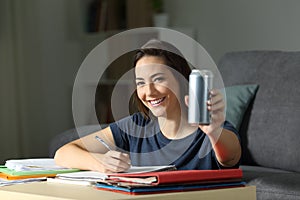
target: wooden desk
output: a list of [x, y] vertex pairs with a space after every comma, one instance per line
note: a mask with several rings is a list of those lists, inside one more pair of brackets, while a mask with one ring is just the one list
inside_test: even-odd
[[104, 191], [97, 190], [89, 186], [85, 186], [73, 185], [56, 183], [38, 182], [34, 183], [29, 183], [25, 184], [1, 187], [0, 190], [0, 199], [3, 200], [11, 199], [16, 200], [22, 200], [26, 199], [33, 200], [68, 200], [66, 199], [84, 200], [88, 199], [89, 200], [96, 200], [131, 199], [157, 200], [160, 199], [169, 200], [184, 199], [189, 200], [194, 199], [201, 200], [199, 199], [212, 200], [221, 199], [223, 200], [228, 199], [251, 200], [256, 200], [256, 186], [250, 186], [238, 188], [222, 189], [215, 190], [197, 191], [187, 192], [171, 193], [148, 195], [137, 195], [137, 196], [121, 194], [112, 192]]

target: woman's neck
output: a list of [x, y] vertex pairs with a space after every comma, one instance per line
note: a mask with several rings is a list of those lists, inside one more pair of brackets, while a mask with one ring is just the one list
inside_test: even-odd
[[170, 139], [180, 139], [185, 137], [193, 133], [197, 128], [190, 125], [187, 120], [187, 116], [179, 114], [179, 116], [177, 113], [177, 115], [165, 117], [158, 117], [158, 121], [161, 131], [165, 137], [169, 138]]

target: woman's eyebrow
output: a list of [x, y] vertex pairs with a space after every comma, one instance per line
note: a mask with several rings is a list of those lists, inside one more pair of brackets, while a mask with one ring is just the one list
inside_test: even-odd
[[[160, 72], [161, 73], [156, 73], [150, 76], [151, 79], [157, 76], [164, 75], [164, 73]], [[136, 77], [136, 80], [144, 80], [144, 78], [140, 77]]]
[[160, 72], [161, 73], [157, 73], [150, 76], [150, 78], [153, 78], [157, 76], [164, 75], [164, 73]]
[[144, 78], [142, 78], [136, 77], [136, 80], [144, 80]]

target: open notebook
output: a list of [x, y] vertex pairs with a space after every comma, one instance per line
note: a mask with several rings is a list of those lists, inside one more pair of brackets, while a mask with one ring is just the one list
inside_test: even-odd
[[84, 171], [68, 173], [58, 174], [54, 179], [56, 180], [50, 179], [48, 179], [49, 182], [53, 182], [70, 183], [87, 185], [92, 184], [98, 182], [102, 182], [106, 180], [111, 176], [117, 176], [121, 174], [140, 174], [152, 172], [163, 171], [169, 171], [176, 170], [176, 167], [173, 165], [168, 165], [166, 166], [133, 166], [128, 170], [126, 172], [110, 174], [92, 171]]

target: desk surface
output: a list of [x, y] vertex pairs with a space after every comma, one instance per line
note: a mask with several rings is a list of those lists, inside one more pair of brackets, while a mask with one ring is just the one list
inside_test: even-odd
[[121, 194], [113, 192], [103, 191], [97, 190], [89, 186], [84, 186], [65, 184], [56, 183], [40, 182], [30, 183], [25, 184], [1, 187], [0, 190], [0, 199], [3, 200], [9, 199], [20, 200], [28, 199], [33, 200], [47, 200], [45, 199], [62, 200], [72, 199], [79, 200], [83, 200], [90, 199], [88, 200], [98, 199], [96, 200], [103, 199], [107, 200], [118, 199], [143, 199], [147, 200], [156, 199], [154, 200], [161, 199], [169, 200], [182, 199], [203, 199], [207, 200], [226, 199], [254, 200], [256, 199], [256, 190], [255, 186], [250, 186], [237, 188], [223, 189], [214, 190], [196, 191], [189, 192], [167, 193], [163, 194], [143, 195], [137, 195], [137, 196]]

